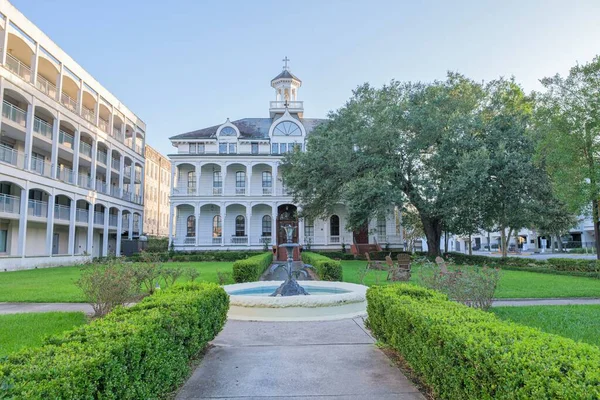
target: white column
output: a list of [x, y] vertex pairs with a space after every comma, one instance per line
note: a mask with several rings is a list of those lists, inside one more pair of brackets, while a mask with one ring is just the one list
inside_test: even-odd
[[118, 182], [119, 188], [119, 198], [123, 198], [124, 182], [124, 156], [122, 155], [120, 156], [119, 173], [119, 184]]
[[277, 242], [277, 203], [273, 203], [272, 208], [272, 237], [271, 244], [276, 246]]
[[105, 180], [106, 180], [106, 184], [107, 194], [111, 195], [111, 185], [112, 163], [112, 144], [109, 140], [107, 152], [107, 164]]
[[68, 243], [68, 248], [67, 255], [73, 255], [74, 253], [75, 234], [76, 228], [75, 219], [76, 221], [76, 199], [74, 196], [74, 199], [70, 201], [70, 217]]
[[227, 165], [226, 163], [222, 163], [221, 165], [222, 183], [222, 195], [225, 196], [226, 194], [225, 190], [227, 186], [226, 184], [227, 172]]
[[27, 110], [26, 121], [26, 134], [24, 148], [25, 157], [24, 164], [24, 169], [30, 170], [32, 153], [33, 131], [35, 103], [36, 101], [34, 97], [32, 100], [32, 104], [28, 104]]
[[221, 235], [222, 240], [221, 241], [221, 246], [224, 246], [226, 241], [226, 225], [225, 221], [226, 215], [226, 207], [225, 203], [221, 203], [220, 205], [221, 225], [222, 226]]
[[246, 221], [245, 225], [247, 240], [247, 246], [251, 245], [251, 229], [252, 209], [251, 204], [247, 204], [249, 205], [246, 205]]
[[96, 102], [94, 110], [95, 116], [95, 120], [94, 122], [97, 127], [99, 124], [99, 113], [100, 107], [99, 109], [100, 103], [100, 96], [98, 93], [96, 97]]
[[109, 215], [110, 207], [107, 205], [104, 210], [104, 216], [103, 235], [102, 252], [102, 256], [104, 257], [108, 256], [108, 247], [109, 225]]
[[18, 242], [18, 246], [17, 255], [21, 257], [25, 257], [26, 247], [27, 225], [28, 207], [29, 181], [25, 181], [25, 188], [21, 190], [20, 207], [19, 223]]
[[60, 67], [60, 69], [57, 84], [56, 83], [58, 93], [57, 94], [57, 101], [62, 104], [63, 81], [64, 71], [64, 66], [61, 62]]
[[274, 196], [278, 195], [277, 191], [278, 183], [278, 163], [274, 162], [272, 166], [272, 195]]
[[330, 234], [330, 226], [329, 228], [330, 219], [328, 218], [324, 220], [324, 224], [325, 230], [324, 228], [325, 234], [325, 244], [327, 245], [329, 244]]
[[81, 138], [81, 133], [79, 128], [75, 132], [74, 141], [74, 145], [73, 166], [73, 170], [74, 180], [73, 184], [78, 185], [79, 163], [80, 146]]
[[197, 203], [196, 207], [195, 222], [195, 229], [196, 245], [197, 247], [200, 243], [200, 225], [201, 209], [201, 205]]
[[53, 125], [52, 150], [51, 157], [51, 178], [56, 179], [57, 175], [58, 157], [58, 143], [59, 137], [60, 115], [59, 113], [55, 119], [54, 118]]
[[249, 163], [247, 164], [246, 165], [246, 195], [248, 196], [252, 194], [251, 192], [252, 172], [252, 165], [253, 164]]
[[195, 166], [196, 176], [196, 195], [199, 196], [200, 194], [200, 185], [202, 169], [202, 165], [199, 161]]
[[128, 239], [131, 240], [133, 239], [133, 212], [131, 212], [129, 213], [128, 222]]
[[3, 47], [1, 57], [2, 55], [2, 60], [1, 60], [3, 65], [6, 65], [6, 56], [8, 52], [8, 35], [10, 24], [10, 20], [8, 16], [6, 16], [5, 19]]
[[173, 226], [174, 210], [174, 206], [171, 202], [170, 206], [169, 219], [168, 227], [169, 231], [169, 251], [171, 247], [171, 245], [173, 242], [173, 231], [174, 227]]
[[175, 164], [172, 164], [171, 167], [171, 195], [173, 195], [175, 191], [176, 188], [175, 183], [175, 177], [177, 168]]
[[79, 115], [83, 114], [82, 113], [83, 93], [83, 89], [84, 83], [82, 79], [80, 79], [79, 82], [79, 87], [76, 112]]
[[108, 127], [108, 132], [107, 132], [109, 136], [113, 136], [113, 132], [114, 116], [114, 108], [115, 107], [111, 106], [111, 112], [109, 116]]
[[[4, 77], [1, 77], [0, 75], [0, 97], [3, 102], [4, 96], [4, 81], [5, 81]], [[5, 48], [0, 50], [3, 57], [6, 53], [6, 49]], [[0, 129], [1, 127], [2, 117], [1, 119], [0, 117]]]
[[94, 222], [94, 218], [95, 204], [91, 203], [89, 203], [88, 214], [88, 222], [87, 239], [87, 243], [86, 250], [88, 254], [93, 256], [93, 242]]
[[119, 209], [118, 214], [117, 226], [116, 247], [115, 253], [118, 258], [121, 254], [121, 246], [122, 226], [122, 210]]
[[31, 78], [31, 82], [34, 87], [36, 86], [38, 70], [39, 51], [39, 42], [36, 42], [36, 48], [34, 54], [32, 55], [31, 66], [31, 71], [32, 73]]
[[53, 234], [54, 216], [54, 208], [55, 198], [54, 194], [50, 194], [48, 200], [47, 226], [46, 233], [46, 254], [50, 256], [52, 255]]
[[98, 141], [97, 137], [96, 137], [93, 142], [92, 147], [92, 157], [90, 176], [91, 184], [91, 188], [95, 190], [96, 174], [96, 165], [97, 161], [98, 145]]

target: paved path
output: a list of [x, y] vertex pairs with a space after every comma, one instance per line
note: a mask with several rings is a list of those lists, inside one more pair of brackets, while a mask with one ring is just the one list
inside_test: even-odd
[[204, 399], [270, 400], [283, 399], [339, 400], [362, 399], [403, 399], [408, 400], [425, 399], [414, 386], [374, 343], [373, 339], [363, 327], [362, 320], [345, 319], [336, 321], [316, 322], [247, 322], [230, 320], [215, 340], [199, 366], [177, 395], [177, 400]]

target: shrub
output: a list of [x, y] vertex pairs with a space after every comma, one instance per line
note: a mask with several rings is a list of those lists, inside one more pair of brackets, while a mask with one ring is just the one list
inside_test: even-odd
[[405, 284], [383, 287], [372, 287], [367, 291], [369, 325], [376, 337], [400, 353], [416, 374], [420, 376], [433, 390], [437, 399], [595, 399], [600, 397], [600, 349], [596, 347], [506, 321], [501, 321], [492, 314], [446, 300], [444, 296], [431, 290]]
[[315, 268], [317, 273], [322, 280], [331, 281], [343, 281], [343, 276], [342, 267], [340, 262], [332, 259], [320, 254], [309, 252], [302, 252], [301, 256], [304, 263], [311, 265]]
[[[206, 251], [187, 253], [182, 252], [168, 251], [170, 252], [156, 253], [161, 262], [165, 262], [170, 260], [178, 262], [192, 262], [215, 261], [222, 261], [229, 262], [247, 258], [262, 253], [257, 251]], [[142, 252], [137, 254], [133, 254], [126, 259], [134, 262], [140, 261]]]
[[263, 272], [270, 266], [273, 260], [273, 254], [270, 252], [266, 253], [262, 253], [243, 260], [236, 261], [233, 265], [233, 278], [236, 283], [258, 281]]
[[[348, 253], [339, 252], [331, 251], [314, 251], [313, 253], [322, 255], [328, 257], [332, 259], [350, 260], [354, 260], [356, 258], [354, 254]], [[306, 251], [311, 251], [307, 247]]]
[[168, 243], [169, 241], [167, 237], [161, 238], [163, 237], [154, 237], [148, 236], [147, 246], [145, 251], [152, 253], [163, 253], [168, 251]]
[[190, 372], [190, 362], [222, 328], [225, 322], [228, 308], [228, 297], [224, 290], [215, 284], [194, 284], [173, 287], [149, 297], [129, 308], [120, 307], [104, 318], [57, 337], [49, 339], [43, 347], [9, 355], [0, 365], [0, 398], [55, 399], [151, 399], [162, 398], [179, 386]]
[[114, 308], [119, 305], [123, 305], [136, 299], [140, 293], [140, 284], [132, 268], [125, 266], [119, 261], [114, 259], [108, 261], [105, 265], [97, 264], [92, 264], [83, 268], [80, 278], [76, 283], [83, 292], [87, 302], [91, 304], [96, 317], [104, 316]]

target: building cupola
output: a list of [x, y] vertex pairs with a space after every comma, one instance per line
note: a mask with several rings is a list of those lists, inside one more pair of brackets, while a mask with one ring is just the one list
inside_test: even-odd
[[276, 100], [270, 102], [270, 110], [271, 118], [275, 117], [278, 114], [283, 114], [286, 110], [301, 117], [303, 113], [303, 102], [298, 100], [298, 89], [302, 86], [302, 81], [290, 72], [288, 64], [289, 60], [287, 56], [282, 60], [284, 64], [282, 72], [271, 80], [271, 86], [276, 90]]

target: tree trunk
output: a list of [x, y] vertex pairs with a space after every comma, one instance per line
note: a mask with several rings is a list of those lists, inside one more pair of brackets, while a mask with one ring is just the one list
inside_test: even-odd
[[514, 230], [515, 238], [515, 247], [516, 245], [515, 252], [519, 254], [520, 254], [519, 244], [520, 240], [519, 240], [520, 238], [518, 234], [518, 229], [516, 229]]
[[560, 233], [556, 235], [557, 241], [557, 248], [559, 253], [562, 253], [563, 251], [562, 237]]
[[469, 243], [468, 247], [469, 251], [469, 255], [472, 255], [472, 243], [471, 234], [469, 234], [469, 239], [468, 237]]
[[447, 230], [444, 234], [444, 241], [445, 239], [444, 248], [445, 252], [449, 252], [448, 248], [449, 242], [449, 235]]
[[501, 235], [501, 244], [500, 242], [501, 250], [501, 256], [502, 258], [506, 258], [507, 257], [507, 253], [506, 242], [507, 242], [506, 238], [506, 234], [505, 227], [501, 227], [500, 231]]
[[599, 218], [598, 199], [594, 199], [592, 204], [593, 206], [593, 217], [594, 229], [595, 243], [597, 259], [599, 259], [600, 261], [600, 233]]
[[440, 251], [441, 237], [442, 225], [440, 219], [430, 219], [426, 217], [421, 216], [421, 219], [426, 237], [427, 241], [428, 251], [428, 256], [436, 257], [441, 255]]

